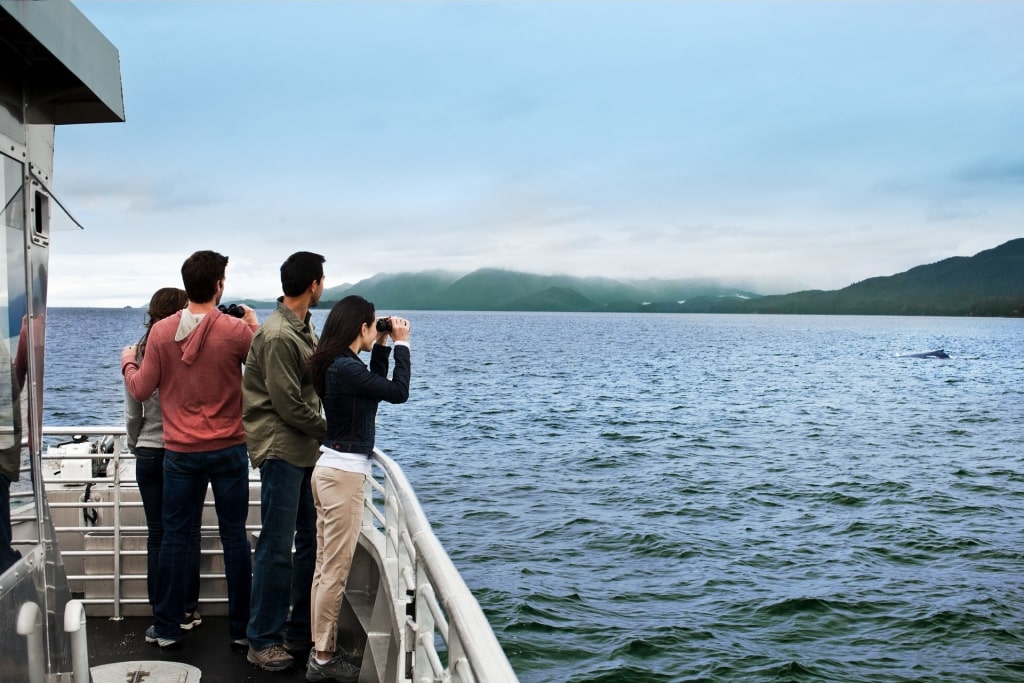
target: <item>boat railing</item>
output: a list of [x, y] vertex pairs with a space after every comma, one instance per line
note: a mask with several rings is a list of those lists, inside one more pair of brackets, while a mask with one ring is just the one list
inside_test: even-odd
[[[432, 530], [412, 488], [399, 465], [381, 451], [374, 450], [374, 476], [368, 477], [361, 541], [375, 548], [380, 556], [381, 585], [386, 587], [394, 637], [408, 656], [399, 658], [406, 670], [393, 680], [481, 682], [518, 681], [480, 606]], [[79, 596], [83, 604], [119, 620], [132, 608], [137, 612], [148, 605], [145, 587], [146, 571], [125, 572], [126, 561], [145, 564], [144, 519], [132, 469], [134, 457], [124, 446], [124, 426], [70, 427], [46, 426], [43, 431], [44, 441], [99, 439], [112, 436], [115, 442], [109, 452], [84, 452], [52, 454], [43, 449], [43, 469], [49, 460], [107, 460], [104, 476], [61, 476], [58, 482], [49, 478], [47, 494], [58, 539], [102, 535], [101, 544], [71, 548], [61, 544], [61, 553], [69, 567], [68, 579], [73, 589], [88, 582], [114, 588], [99, 596]], [[259, 495], [250, 498], [249, 532], [259, 533]], [[226, 603], [226, 592], [217, 595], [201, 594], [201, 604]], [[223, 557], [219, 543], [203, 547], [202, 556]], [[99, 484], [110, 500], [100, 500], [83, 492]], [[52, 495], [55, 482], [73, 493], [62, 497]], [[123, 542], [126, 534], [143, 540], [127, 550]], [[223, 580], [223, 573], [203, 572], [201, 580]], [[121, 584], [127, 581], [142, 583], [127, 596]], [[30, 519], [12, 509], [12, 523]], [[216, 524], [202, 526], [204, 534], [216, 535]], [[104, 571], [84, 571], [88, 562], [104, 567]], [[77, 470], [93, 473], [92, 464]], [[110, 514], [93, 515], [99, 509]], [[126, 517], [137, 523], [124, 524]], [[20, 539], [31, 544], [36, 539]]]
[[[121, 426], [43, 426], [44, 445], [41, 456], [49, 509], [72, 591], [91, 614], [103, 614], [118, 620], [129, 614], [133, 605], [144, 611], [148, 609], [145, 566], [147, 528], [134, 474], [135, 457], [125, 446], [125, 428]], [[114, 438], [111, 449], [102, 451], [52, 452], [49, 447], [78, 443], [90, 445], [108, 437]], [[35, 518], [32, 505], [18, 506], [14, 503], [12, 524]], [[246, 525], [247, 533], [259, 532], [258, 497]], [[201, 595], [200, 602], [208, 605], [227, 604], [226, 593]], [[204, 546], [201, 553], [204, 558], [223, 558], [220, 546]], [[223, 573], [206, 572], [200, 575], [201, 581], [223, 579]], [[31, 490], [11, 491], [12, 502], [32, 495]], [[203, 534], [217, 534], [216, 523], [202, 526]], [[38, 539], [19, 536], [16, 541], [27, 544], [38, 544]], [[52, 465], [63, 461], [63, 471], [54, 475]], [[135, 558], [136, 571], [126, 571], [126, 563]], [[102, 463], [103, 474], [96, 474], [96, 463]], [[98, 590], [87, 589], [86, 584], [104, 587]], [[126, 536], [138, 541], [126, 546]], [[209, 499], [203, 509], [214, 507]]]
[[[376, 448], [373, 460], [383, 475], [383, 485], [374, 478], [370, 483], [385, 500], [383, 516], [374, 504], [369, 506], [377, 531], [383, 535], [386, 548], [386, 567], [392, 595], [412, 596], [413, 609], [407, 610], [409, 631], [416, 641], [408, 648], [416, 653], [413, 668], [417, 681], [434, 681], [493, 682], [518, 680], [477, 601], [432, 530], [412, 488], [398, 464]], [[435, 645], [435, 634], [439, 634], [446, 648], [444, 663]]]

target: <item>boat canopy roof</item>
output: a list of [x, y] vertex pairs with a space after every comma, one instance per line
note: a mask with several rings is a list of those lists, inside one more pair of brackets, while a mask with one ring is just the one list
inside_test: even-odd
[[0, 61], [4, 66], [2, 80], [15, 79], [25, 90], [25, 98], [28, 103], [28, 123], [45, 123], [62, 124], [119, 122], [125, 119], [118, 51], [69, 0], [0, 0]]

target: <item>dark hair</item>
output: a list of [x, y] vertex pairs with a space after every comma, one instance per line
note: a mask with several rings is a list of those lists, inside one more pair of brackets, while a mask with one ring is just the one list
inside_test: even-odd
[[201, 304], [213, 301], [217, 290], [217, 283], [224, 279], [226, 267], [228, 263], [228, 257], [213, 251], [206, 250], [193, 253], [183, 264], [181, 270], [183, 283], [190, 301]]
[[316, 351], [309, 357], [308, 364], [314, 386], [322, 398], [325, 392], [325, 374], [335, 358], [343, 353], [361, 333], [362, 324], [375, 325], [375, 308], [373, 304], [362, 297], [355, 295], [349, 295], [337, 302], [332, 308], [325, 322]]
[[146, 330], [138, 344], [138, 356], [142, 357], [144, 355], [149, 333], [155, 323], [183, 309], [188, 303], [188, 294], [180, 288], [168, 288], [160, 288], [152, 295], [144, 324]]
[[286, 296], [295, 297], [305, 292], [312, 282], [321, 280], [324, 275], [322, 265], [326, 259], [321, 255], [310, 252], [300, 251], [291, 255], [281, 266], [281, 279], [283, 292]]

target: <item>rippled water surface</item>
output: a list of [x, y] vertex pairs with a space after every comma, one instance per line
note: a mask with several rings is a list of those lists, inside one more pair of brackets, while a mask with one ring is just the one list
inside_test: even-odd
[[[380, 407], [377, 445], [401, 462], [438, 534], [487, 614], [523, 682], [743, 681], [1024, 681], [1024, 321], [1005, 319], [408, 312], [413, 324], [413, 384], [409, 404]], [[47, 424], [114, 424], [123, 420], [118, 350], [141, 334], [141, 310], [54, 309], [48, 319]], [[896, 354], [942, 347], [950, 360], [896, 358]]]

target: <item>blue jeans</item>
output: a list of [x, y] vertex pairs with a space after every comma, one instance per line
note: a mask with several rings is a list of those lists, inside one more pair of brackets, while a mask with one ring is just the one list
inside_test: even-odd
[[154, 608], [154, 624], [157, 636], [176, 640], [181, 638], [180, 622], [185, 612], [185, 591], [188, 569], [188, 551], [198, 509], [195, 501], [205, 496], [207, 481], [212, 488], [223, 550], [228, 594], [228, 621], [231, 640], [244, 638], [249, 617], [251, 582], [250, 543], [245, 529], [249, 494], [248, 476], [249, 462], [245, 444], [213, 451], [182, 453], [166, 449], [164, 458], [163, 521], [164, 535], [160, 553], [158, 576], [158, 600]]
[[311, 478], [313, 467], [298, 467], [280, 459], [267, 459], [261, 465], [261, 515], [262, 527], [255, 551], [251, 617], [246, 631], [252, 649], [260, 650], [282, 642], [282, 630], [289, 641], [310, 641], [310, 597], [316, 554], [316, 512], [312, 497]]
[[[150, 606], [155, 606], [157, 599], [157, 582], [160, 550], [164, 533], [162, 521], [163, 499], [163, 474], [164, 448], [136, 447], [136, 477], [144, 510], [148, 532], [147, 543], [147, 587]], [[190, 613], [198, 608], [201, 544], [201, 532], [202, 508], [205, 497], [205, 486], [203, 497], [197, 500], [197, 508], [186, 572], [185, 599], [185, 612]]]

